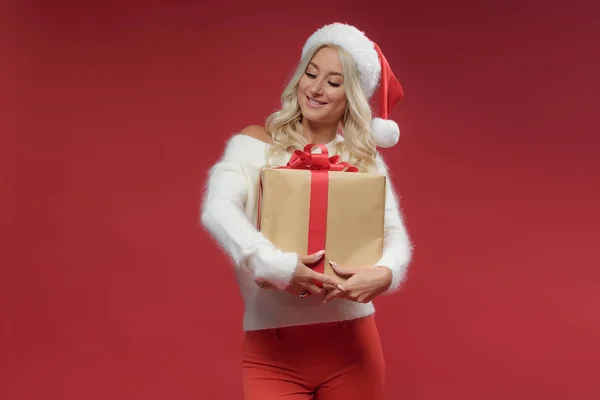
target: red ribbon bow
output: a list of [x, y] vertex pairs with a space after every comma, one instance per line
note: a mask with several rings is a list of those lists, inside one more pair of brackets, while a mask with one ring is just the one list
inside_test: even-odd
[[[309, 144], [304, 147], [303, 151], [299, 150], [294, 151], [286, 166], [280, 168], [289, 169], [327, 170], [333, 171], [358, 172], [358, 168], [346, 162], [340, 162], [340, 157], [337, 155], [330, 157], [326, 145], [320, 144]], [[312, 153], [313, 147], [318, 147], [321, 151], [321, 153]]]

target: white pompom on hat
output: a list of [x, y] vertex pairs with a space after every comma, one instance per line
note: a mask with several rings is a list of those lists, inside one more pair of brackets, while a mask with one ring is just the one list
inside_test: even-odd
[[354, 60], [359, 70], [361, 85], [369, 100], [379, 86], [381, 99], [380, 110], [380, 117], [373, 118], [371, 128], [374, 140], [378, 147], [392, 147], [398, 142], [400, 133], [397, 123], [387, 118], [390, 111], [404, 95], [402, 86], [393, 73], [379, 46], [366, 37], [364, 33], [351, 25], [339, 23], [334, 23], [320, 28], [309, 37], [302, 50], [302, 57], [317, 47], [329, 44], [339, 46], [348, 52]]

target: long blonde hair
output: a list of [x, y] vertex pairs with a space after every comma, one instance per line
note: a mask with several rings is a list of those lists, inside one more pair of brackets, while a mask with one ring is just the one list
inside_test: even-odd
[[323, 47], [331, 47], [337, 50], [343, 67], [344, 85], [347, 102], [347, 108], [340, 125], [345, 140], [335, 142], [335, 152], [362, 172], [372, 172], [375, 168], [376, 147], [371, 132], [372, 112], [368, 101], [360, 84], [359, 72], [353, 59], [343, 48], [333, 45], [325, 45], [315, 48], [302, 59], [281, 97], [282, 108], [271, 115], [267, 118], [265, 129], [271, 136], [273, 142], [267, 153], [268, 158], [281, 156], [288, 152], [303, 148], [308, 143], [304, 136], [301, 121], [302, 116], [297, 97], [297, 93], [299, 82], [314, 54]]

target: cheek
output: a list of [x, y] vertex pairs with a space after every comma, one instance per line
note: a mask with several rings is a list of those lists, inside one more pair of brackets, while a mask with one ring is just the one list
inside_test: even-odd
[[336, 109], [340, 109], [345, 110], [347, 100], [344, 89], [338, 89], [336, 90], [331, 92], [329, 96], [329, 101], [336, 104]]
[[345, 102], [346, 98], [345, 92], [343, 89], [339, 88], [332, 88], [328, 94], [328, 96], [330, 99], [330, 101], [341, 102]]
[[306, 92], [308, 85], [309, 87], [308, 78], [305, 76], [303, 76], [300, 80], [298, 84], [298, 94], [304, 93]]

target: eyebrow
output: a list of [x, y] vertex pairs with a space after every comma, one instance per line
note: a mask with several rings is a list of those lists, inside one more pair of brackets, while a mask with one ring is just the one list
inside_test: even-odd
[[[329, 75], [337, 75], [343, 77], [343, 75], [341, 73], [337, 72], [330, 72]], [[319, 67], [315, 64], [312, 62], [310, 62], [309, 65], [311, 65], [315, 67], [317, 69], [319, 69]]]

